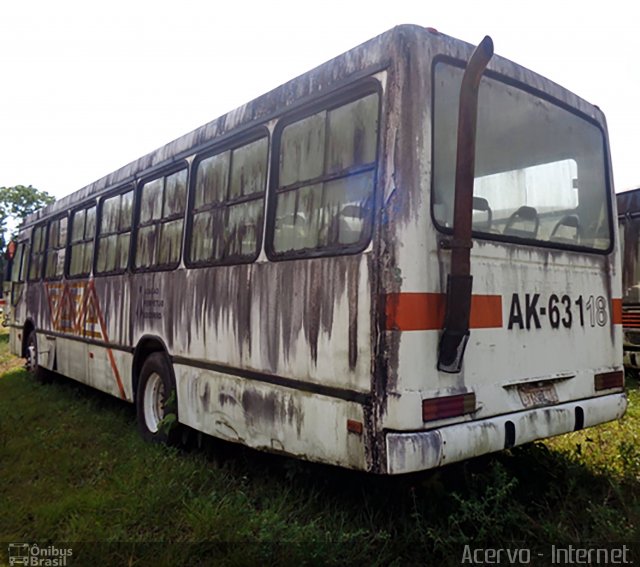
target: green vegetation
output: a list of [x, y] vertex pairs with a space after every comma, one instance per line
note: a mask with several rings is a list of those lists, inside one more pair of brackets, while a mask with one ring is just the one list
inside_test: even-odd
[[[465, 543], [475, 547], [535, 547], [546, 551], [551, 545], [638, 541], [640, 518], [640, 392], [634, 383], [629, 391], [630, 407], [622, 421], [431, 472], [402, 478], [383, 478], [271, 456], [210, 439], [200, 448], [181, 450], [142, 443], [137, 434], [133, 407], [61, 377], [44, 386], [34, 381], [6, 355], [6, 335], [0, 337], [0, 474], [0, 542], [71, 543], [74, 555], [68, 565], [318, 565], [433, 565], [460, 564]], [[0, 558], [7, 552], [5, 543], [0, 546]]]
[[9, 232], [13, 229], [25, 219], [27, 215], [32, 213], [40, 208], [53, 203], [56, 199], [46, 191], [42, 191], [30, 186], [18, 185], [11, 187], [0, 187], [0, 250], [4, 251], [5, 245], [10, 238]]

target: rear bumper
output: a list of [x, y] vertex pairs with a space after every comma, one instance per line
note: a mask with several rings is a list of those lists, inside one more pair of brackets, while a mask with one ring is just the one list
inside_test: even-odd
[[386, 434], [387, 474], [401, 474], [433, 468], [506, 448], [573, 431], [578, 427], [588, 427], [620, 418], [626, 410], [627, 402], [625, 393], [617, 393], [595, 398], [545, 407], [443, 427], [429, 431], [409, 433], [390, 433]]

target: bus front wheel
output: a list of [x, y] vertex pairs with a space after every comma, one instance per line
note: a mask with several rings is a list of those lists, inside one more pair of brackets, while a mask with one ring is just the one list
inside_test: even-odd
[[136, 404], [136, 409], [139, 432], [145, 441], [173, 444], [179, 440], [179, 435], [176, 386], [171, 365], [166, 355], [161, 352], [154, 352], [148, 356], [143, 364], [137, 389]]

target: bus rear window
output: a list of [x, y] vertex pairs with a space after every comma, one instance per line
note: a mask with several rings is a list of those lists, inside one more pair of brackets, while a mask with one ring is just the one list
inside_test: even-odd
[[[474, 194], [473, 229], [477, 236], [517, 242], [530, 241], [548, 246], [587, 248], [605, 253], [611, 246], [611, 226], [604, 140], [602, 131], [594, 124], [560, 106], [514, 86], [486, 76], [481, 81], [478, 110]], [[438, 227], [446, 230], [452, 227], [454, 196], [459, 91], [463, 70], [440, 61], [435, 68], [434, 130], [433, 143], [433, 216]]]

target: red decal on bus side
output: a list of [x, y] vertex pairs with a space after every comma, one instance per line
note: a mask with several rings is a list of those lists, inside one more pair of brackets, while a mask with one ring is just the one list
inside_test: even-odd
[[[101, 329], [103, 340], [107, 343], [109, 343], [109, 339], [107, 333], [107, 327], [100, 308], [96, 291], [95, 292], [94, 280], [90, 280], [89, 285], [89, 292], [93, 295], [95, 309]], [[107, 348], [107, 353], [111, 367], [116, 379], [121, 398], [126, 400], [126, 394], [123, 385], [112, 350], [111, 348]]]
[[[109, 341], [105, 319], [102, 315], [94, 285], [94, 281], [90, 279], [89, 283], [81, 282], [72, 284], [76, 290], [82, 288], [82, 300], [77, 293], [73, 301], [70, 296], [69, 284], [57, 284], [45, 285], [47, 298], [51, 312], [51, 323], [54, 330], [61, 331], [102, 340], [108, 345]], [[106, 347], [108, 359], [116, 381], [121, 398], [126, 399], [126, 395], [119, 371], [111, 348]], [[93, 321], [96, 316], [100, 327], [100, 334], [93, 330], [87, 331], [86, 326], [87, 320]], [[81, 301], [81, 308], [76, 316], [76, 306]], [[52, 290], [56, 291], [55, 297], [52, 297]], [[63, 307], [66, 299], [66, 314]], [[64, 313], [64, 319], [60, 320]], [[72, 326], [68, 326], [71, 321]], [[90, 317], [86, 317], [90, 313]]]
[[[399, 330], [403, 331], [422, 330], [439, 330], [443, 328], [445, 316], [446, 302], [446, 295], [441, 293], [394, 293], [386, 295], [386, 330]], [[503, 324], [502, 311], [502, 295], [472, 295], [470, 321], [470, 328], [475, 329], [501, 328]]]

